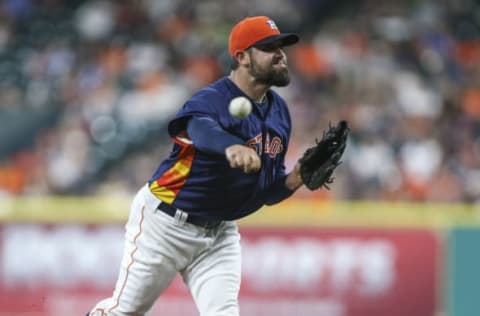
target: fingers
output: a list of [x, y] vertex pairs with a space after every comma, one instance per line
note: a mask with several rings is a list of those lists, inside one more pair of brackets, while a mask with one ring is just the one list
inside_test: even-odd
[[241, 168], [245, 173], [249, 173], [256, 172], [260, 169], [261, 164], [260, 159], [256, 153], [251, 149], [247, 149], [247, 150], [234, 153], [229, 161], [232, 168]]
[[226, 157], [230, 164], [231, 168], [240, 168], [246, 173], [251, 173], [259, 171], [261, 167], [261, 162], [260, 158], [256, 152], [251, 148], [241, 145], [232, 145], [226, 149]]

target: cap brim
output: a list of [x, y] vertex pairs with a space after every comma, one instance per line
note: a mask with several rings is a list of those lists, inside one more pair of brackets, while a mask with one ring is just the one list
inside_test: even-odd
[[259, 41], [252, 45], [253, 46], [263, 45], [272, 43], [277, 41], [281, 41], [281, 43], [282, 47], [292, 45], [298, 42], [299, 40], [299, 36], [293, 33], [283, 33], [281, 34], [275, 35], [267, 37]]

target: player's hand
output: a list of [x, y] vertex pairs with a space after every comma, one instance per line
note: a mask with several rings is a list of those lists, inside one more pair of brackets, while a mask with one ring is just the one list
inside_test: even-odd
[[232, 145], [227, 147], [225, 151], [227, 160], [228, 160], [232, 168], [240, 168], [246, 173], [253, 173], [259, 171], [261, 167], [261, 162], [260, 158], [254, 149], [243, 145]]

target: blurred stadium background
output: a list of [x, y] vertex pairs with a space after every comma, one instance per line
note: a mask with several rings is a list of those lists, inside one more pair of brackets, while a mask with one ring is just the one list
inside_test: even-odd
[[[333, 190], [311, 193], [301, 189], [292, 199], [241, 221], [244, 251], [244, 278], [241, 295], [242, 315], [417, 316], [479, 316], [480, 271], [480, 228], [480, 3], [472, 0], [411, 1], [259, 0], [201, 1], [181, 0], [91, 1], [69, 0], [0, 0], [0, 316], [21, 316], [82, 315], [99, 299], [110, 294], [115, 279], [121, 254], [123, 226], [132, 195], [149, 177], [171, 146], [164, 126], [192, 92], [228, 72], [229, 60], [225, 47], [231, 26], [246, 15], [269, 15], [283, 31], [300, 33], [302, 43], [287, 49], [293, 80], [289, 87], [276, 90], [288, 100], [295, 126], [286, 162], [289, 168], [329, 123], [344, 118], [352, 124], [352, 135], [342, 167], [338, 169]], [[155, 306], [154, 315], [195, 315], [192, 300], [179, 279]]]

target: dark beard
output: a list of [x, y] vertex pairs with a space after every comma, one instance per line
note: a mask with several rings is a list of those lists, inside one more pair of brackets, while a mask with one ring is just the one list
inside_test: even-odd
[[262, 84], [266, 85], [271, 86], [283, 87], [288, 85], [290, 81], [289, 73], [287, 68], [277, 70], [273, 68], [273, 67], [267, 70], [263, 69], [253, 60], [252, 61], [250, 70], [250, 74], [255, 78], [256, 82]]

